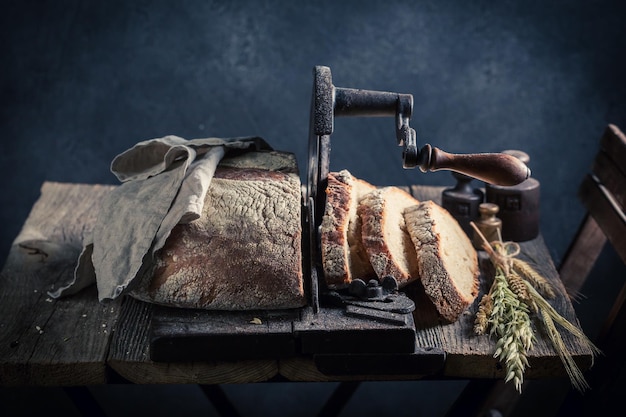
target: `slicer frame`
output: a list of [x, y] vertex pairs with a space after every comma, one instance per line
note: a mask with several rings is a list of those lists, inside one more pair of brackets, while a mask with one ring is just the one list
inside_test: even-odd
[[315, 66], [313, 72], [314, 78], [310, 114], [307, 186], [304, 198], [309, 238], [309, 288], [310, 292], [309, 301], [315, 313], [319, 311], [320, 287], [324, 287], [324, 282], [319, 280], [322, 274], [319, 232], [325, 205], [325, 193], [330, 166], [330, 137], [333, 132], [335, 117], [348, 116], [373, 117], [395, 117], [396, 125], [395, 133], [398, 146], [402, 146], [403, 165], [408, 168], [416, 167], [419, 156], [415, 130], [408, 125], [413, 109], [413, 96], [409, 94], [336, 87], [333, 85], [330, 67]]

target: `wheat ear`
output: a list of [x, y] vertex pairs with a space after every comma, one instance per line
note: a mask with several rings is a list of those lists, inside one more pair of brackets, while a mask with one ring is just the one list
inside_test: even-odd
[[528, 263], [523, 260], [518, 258], [513, 258], [512, 263], [513, 269], [521, 275], [535, 287], [540, 293], [549, 298], [554, 298], [556, 295], [553, 288], [551, 283], [544, 277], [535, 271]]

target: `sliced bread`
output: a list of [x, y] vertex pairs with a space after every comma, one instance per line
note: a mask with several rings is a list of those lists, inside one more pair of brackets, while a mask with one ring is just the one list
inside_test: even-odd
[[407, 208], [418, 205], [419, 201], [402, 189], [394, 186], [388, 186], [369, 193], [361, 199], [357, 211], [362, 223], [362, 242], [369, 259], [370, 263], [379, 279], [389, 275], [393, 276], [401, 287], [419, 278], [417, 259], [415, 248], [408, 233], [403, 213]]
[[405, 211], [404, 215], [408, 230], [417, 253], [417, 261], [420, 279], [426, 293], [431, 300], [442, 317], [452, 322], [457, 320], [461, 313], [472, 304], [478, 294], [479, 286], [479, 267], [477, 254], [470, 240], [459, 224], [448, 211], [431, 201], [425, 201], [417, 205], [409, 208]]
[[356, 178], [347, 170], [329, 173], [326, 191], [326, 198], [325, 211], [322, 219], [320, 236], [321, 255], [326, 285], [333, 290], [347, 287], [352, 280], [356, 278], [366, 279], [376, 276], [361, 242], [361, 226], [357, 211], [358, 204], [365, 194], [377, 190], [375, 186], [363, 180]]

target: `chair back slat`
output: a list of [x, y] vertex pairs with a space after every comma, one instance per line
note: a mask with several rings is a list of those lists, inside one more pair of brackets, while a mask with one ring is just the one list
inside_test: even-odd
[[[624, 211], [626, 200], [626, 136], [614, 125], [608, 125], [600, 141], [600, 149], [592, 167], [592, 171], [584, 179], [579, 189], [579, 197], [588, 211], [586, 223], [593, 230], [593, 222], [597, 223], [596, 227], [604, 233], [620, 258], [626, 265], [626, 215]], [[587, 372], [587, 379], [593, 391], [589, 396], [589, 404], [602, 404], [607, 402], [615, 389], [612, 385], [620, 368], [619, 363], [626, 340], [626, 277], [614, 273], [609, 279], [617, 280], [616, 284], [621, 285], [621, 289], [612, 300], [606, 300], [613, 305], [604, 319], [594, 343], [603, 351], [603, 356], [593, 368]], [[569, 257], [585, 256], [584, 252], [570, 252]], [[585, 237], [578, 235], [572, 247], [576, 247], [577, 242]], [[585, 281], [589, 279], [588, 271], [584, 271]]]
[[600, 149], [594, 161], [591, 173], [584, 178], [578, 190], [578, 196], [586, 208], [589, 214], [595, 220], [615, 249], [624, 263], [626, 263], [626, 214], [623, 209], [626, 205], [626, 136], [614, 125], [608, 125], [600, 141]]
[[580, 292], [606, 243], [607, 239], [606, 235], [591, 215], [587, 214], [561, 263], [558, 272], [570, 298], [575, 300], [579, 297]]
[[605, 130], [600, 142], [600, 150], [597, 154], [592, 167], [592, 172], [613, 197], [623, 212], [626, 205], [626, 137], [615, 125], [609, 125]]

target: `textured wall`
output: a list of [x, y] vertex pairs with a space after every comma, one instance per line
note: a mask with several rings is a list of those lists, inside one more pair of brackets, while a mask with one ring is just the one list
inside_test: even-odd
[[[0, 250], [3, 259], [45, 180], [94, 183], [117, 183], [108, 168], [113, 156], [139, 141], [168, 134], [185, 137], [259, 135], [265, 137], [275, 148], [295, 152], [304, 172], [313, 65], [330, 65], [336, 86], [413, 93], [416, 102], [412, 125], [417, 128], [419, 144], [429, 143], [452, 152], [497, 151], [514, 147], [530, 153], [533, 175], [542, 182], [543, 232], [557, 262], [582, 214], [574, 195], [583, 171], [589, 164], [604, 126], [609, 122], [626, 126], [625, 58], [626, 39], [622, 32], [624, 8], [619, 1], [582, 2], [502, 1], [446, 1], [336, 2], [246, 1], [230, 2], [78, 2], [5, 2], [0, 20], [2, 63], [1, 90], [0, 221], [3, 226]], [[349, 168], [354, 174], [379, 184], [452, 184], [449, 172], [425, 174], [401, 168], [399, 149], [395, 145], [392, 119], [339, 119], [336, 124], [331, 161], [334, 168]]]
[[[413, 93], [416, 107], [411, 124], [417, 128], [419, 144], [430, 143], [452, 152], [497, 151], [511, 147], [528, 151], [534, 176], [542, 182], [543, 231], [556, 259], [560, 257], [581, 215], [575, 196], [576, 187], [595, 150], [603, 127], [609, 122], [626, 126], [626, 88], [624, 83], [626, 38], [622, 32], [623, 7], [616, 2], [459, 2], [368, 1], [308, 3], [283, 1], [193, 2], [43, 2], [27, 9], [28, 2], [10, 2], [2, 15], [2, 130], [0, 220], [4, 224], [0, 252], [4, 255], [36, 198], [42, 180], [116, 183], [108, 168], [112, 157], [139, 141], [172, 133], [184, 137], [262, 135], [276, 148], [295, 152], [304, 170], [313, 65], [330, 65], [336, 86]], [[402, 170], [391, 119], [339, 119], [333, 137], [332, 165], [379, 184], [409, 183], [451, 184], [449, 173], [422, 174], [417, 170]]]

